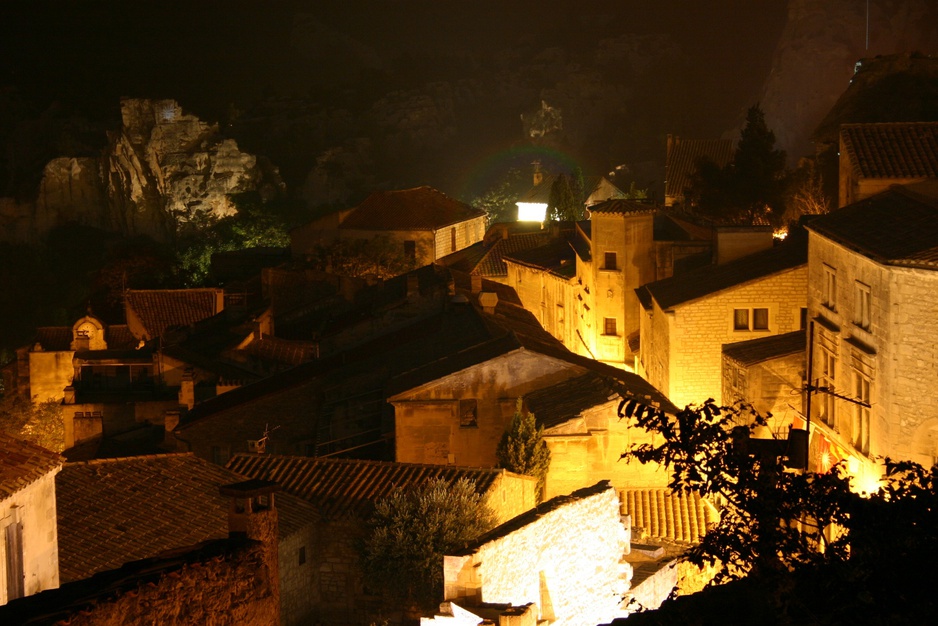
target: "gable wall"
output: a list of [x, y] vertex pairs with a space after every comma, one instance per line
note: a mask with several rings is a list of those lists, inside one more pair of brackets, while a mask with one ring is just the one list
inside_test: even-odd
[[[424, 264], [429, 264], [444, 256], [463, 249], [483, 240], [485, 229], [485, 216], [481, 216], [443, 227], [435, 231], [433, 257]], [[452, 230], [456, 231], [456, 246], [454, 251], [452, 245]]]
[[22, 547], [25, 595], [30, 595], [59, 586], [57, 526], [55, 499], [55, 471], [51, 472], [0, 502], [0, 604], [7, 603], [7, 576], [11, 575], [6, 570], [6, 528], [12, 524], [19, 523], [22, 529]]

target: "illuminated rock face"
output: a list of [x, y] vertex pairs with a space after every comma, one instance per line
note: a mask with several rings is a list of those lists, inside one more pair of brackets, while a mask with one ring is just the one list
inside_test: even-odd
[[174, 100], [125, 99], [121, 102], [122, 124], [120, 130], [110, 133], [107, 151], [101, 158], [58, 158], [46, 165], [38, 196], [32, 228], [34, 233], [42, 233], [58, 225], [73, 221], [127, 234], [146, 234], [165, 241], [189, 222], [232, 215], [236, 211], [229, 194], [260, 189], [279, 188], [282, 184], [274, 169], [262, 167], [255, 156], [240, 151], [234, 139], [221, 138], [217, 124], [209, 124], [184, 111]]

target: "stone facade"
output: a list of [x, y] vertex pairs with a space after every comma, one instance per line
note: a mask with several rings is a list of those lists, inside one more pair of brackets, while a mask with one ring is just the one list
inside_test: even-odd
[[[938, 372], [938, 354], [934, 341], [938, 328], [938, 273], [930, 269], [916, 269], [884, 265], [812, 231], [809, 250], [809, 314], [815, 322], [813, 377], [822, 385], [833, 385], [840, 394], [870, 402], [870, 409], [820, 393], [812, 397], [812, 422], [831, 441], [850, 451], [852, 457], [861, 461], [857, 474], [873, 476], [879, 472], [872, 464], [875, 458], [911, 459], [930, 467], [938, 456], [938, 394], [934, 385]], [[863, 299], [858, 293], [868, 293], [868, 312], [859, 311]], [[833, 293], [826, 291], [833, 275]]]
[[[663, 392], [678, 406], [702, 402], [709, 398], [721, 399], [722, 385], [722, 345], [759, 337], [790, 332], [800, 327], [807, 286], [807, 267], [801, 266], [719, 291], [664, 311], [654, 300], [643, 318], [641, 332], [642, 368], [648, 381]], [[768, 327], [764, 330], [734, 330], [734, 310], [768, 308]]]
[[[29, 484], [15, 493], [0, 501], [0, 605], [10, 601], [15, 584], [11, 578], [17, 574], [7, 570], [12, 562], [18, 562], [21, 569], [22, 581], [21, 596], [29, 596], [48, 589], [59, 587], [58, 550], [55, 493], [55, 478], [56, 470]], [[19, 552], [18, 560], [8, 552], [12, 549]]]
[[628, 533], [620, 520], [618, 496], [609, 483], [600, 483], [592, 487], [550, 500], [536, 509], [497, 528], [462, 552], [444, 557], [444, 599], [455, 602], [471, 611], [478, 603], [510, 603], [516, 606], [531, 603], [537, 605], [541, 619], [555, 624], [592, 626], [625, 614], [620, 605], [629, 585], [632, 570], [622, 559], [629, 549]]

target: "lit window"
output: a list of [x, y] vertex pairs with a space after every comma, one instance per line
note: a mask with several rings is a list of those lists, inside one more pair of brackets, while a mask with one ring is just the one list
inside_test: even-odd
[[823, 298], [822, 303], [825, 307], [836, 312], [836, 295], [837, 289], [836, 270], [830, 266], [824, 265], [824, 271]]
[[477, 417], [477, 399], [463, 399], [459, 401], [460, 423], [460, 428], [478, 428]]
[[854, 324], [859, 327], [865, 330], [869, 330], [871, 323], [871, 287], [862, 283], [856, 281], [855, 295]]
[[604, 256], [604, 265], [603, 269], [608, 270], [617, 270], [617, 257], [615, 252], [606, 252]]
[[617, 324], [615, 318], [604, 318], [604, 335], [609, 335], [613, 336], [617, 335]]
[[[870, 407], [855, 403], [851, 432], [852, 445], [863, 454], [869, 454], [870, 430]], [[870, 380], [858, 371], [854, 371], [854, 390], [855, 400], [870, 405]]]
[[751, 309], [745, 308], [734, 309], [733, 316], [733, 329], [736, 331], [769, 331], [769, 308], [755, 308]]

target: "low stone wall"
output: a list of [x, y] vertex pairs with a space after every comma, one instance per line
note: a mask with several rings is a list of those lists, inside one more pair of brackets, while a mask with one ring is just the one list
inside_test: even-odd
[[537, 604], [541, 620], [550, 620], [553, 624], [593, 626], [624, 614], [620, 607], [631, 577], [631, 567], [621, 559], [628, 550], [628, 536], [620, 520], [618, 495], [607, 480], [594, 486], [552, 499], [500, 526], [461, 553], [444, 557], [445, 599], [457, 602], [471, 611], [473, 605], [484, 603]]

